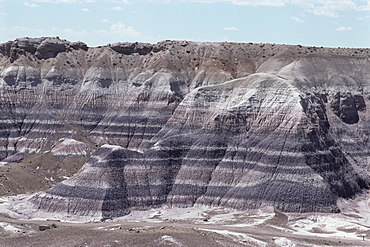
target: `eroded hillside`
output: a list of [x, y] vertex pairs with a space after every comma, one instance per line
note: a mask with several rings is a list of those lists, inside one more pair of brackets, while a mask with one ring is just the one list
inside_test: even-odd
[[29, 201], [30, 206], [42, 211], [57, 212], [106, 218], [121, 216], [133, 209], [144, 209], [166, 205], [177, 207], [202, 206], [219, 206], [238, 209], [252, 209], [269, 205], [288, 212], [338, 212], [337, 198], [351, 198], [369, 186], [369, 130], [368, 107], [370, 96], [370, 55], [368, 49], [323, 48], [267, 44], [201, 43], [181, 41], [163, 41], [154, 45], [142, 43], [118, 43], [102, 47], [90, 48], [81, 42], [70, 42], [54, 38], [29, 39], [25, 38], [0, 44], [0, 158], [2, 162], [0, 181], [2, 194], [31, 192], [56, 185]]

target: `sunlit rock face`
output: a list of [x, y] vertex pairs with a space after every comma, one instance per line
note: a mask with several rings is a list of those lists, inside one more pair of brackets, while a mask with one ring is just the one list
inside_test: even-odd
[[363, 189], [368, 188], [370, 168], [368, 164], [369, 134], [368, 104], [370, 99], [370, 63], [368, 50], [323, 48], [261, 44], [199, 43], [180, 41], [166, 41], [155, 44], [117, 43], [105, 47], [89, 48], [82, 42], [71, 42], [49, 38], [31, 39], [23, 38], [0, 45], [0, 158], [3, 162], [20, 162], [25, 155], [50, 152], [62, 158], [71, 155], [86, 155], [90, 158], [78, 173], [30, 200], [34, 207], [44, 211], [109, 218], [125, 215], [133, 209], [145, 209], [167, 205], [175, 207], [216, 206], [238, 209], [253, 209], [270, 205], [287, 212], [338, 212], [337, 198], [352, 198]]

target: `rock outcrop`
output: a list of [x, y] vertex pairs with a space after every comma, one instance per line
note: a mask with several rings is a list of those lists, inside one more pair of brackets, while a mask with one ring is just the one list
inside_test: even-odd
[[45, 211], [110, 218], [126, 214], [133, 209], [144, 209], [166, 205], [175, 207], [208, 206], [220, 206], [238, 209], [250, 209], [269, 206], [288, 212], [338, 212], [337, 198], [353, 198], [370, 184], [368, 160], [369, 134], [368, 104], [370, 99], [370, 55], [366, 49], [341, 49], [263, 44], [199, 43], [180, 41], [164, 41], [157, 44], [117, 43], [105, 47], [89, 48], [83, 43], [72, 43], [54, 38], [28, 39], [24, 38], [0, 45], [0, 134], [0, 159], [4, 162], [21, 162], [24, 157], [50, 152], [61, 159], [71, 155], [90, 157], [78, 173], [30, 200], [32, 207]]

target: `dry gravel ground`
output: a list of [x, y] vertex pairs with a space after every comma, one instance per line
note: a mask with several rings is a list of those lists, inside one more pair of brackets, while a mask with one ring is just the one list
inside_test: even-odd
[[39, 154], [31, 154], [25, 157], [24, 161], [17, 163], [8, 163], [4, 165], [0, 164], [0, 196], [5, 196], [29, 193], [46, 190], [57, 183], [64, 180], [77, 172], [88, 159], [85, 157], [73, 157], [62, 158], [55, 156], [50, 152]]
[[215, 225], [182, 224], [174, 222], [170, 223], [164, 223], [142, 222], [138, 223], [128, 222], [110, 222], [77, 224], [56, 222], [56, 227], [49, 230], [41, 231], [38, 230], [39, 225], [52, 224], [51, 222], [37, 221], [24, 221], [12, 220], [8, 218], [1, 218], [2, 225], [7, 225], [0, 232], [1, 241], [0, 246], [102, 246], [210, 246], [318, 246], [368, 246], [370, 242], [351, 239], [340, 239], [299, 235], [293, 234], [267, 227], [255, 227], [249, 228]]
[[[46, 214], [42, 217], [26, 219], [26, 215], [19, 214], [13, 210], [28, 196], [4, 197], [0, 198], [0, 226], [0, 246], [42, 246], [160, 246], [213, 246], [261, 246], [265, 247], [280, 246], [370, 246], [370, 233], [369, 192], [355, 199], [340, 202], [342, 213], [338, 214], [320, 214], [316, 213], [304, 214], [285, 214], [268, 207], [259, 210], [249, 211], [234, 211], [223, 208], [161, 208], [144, 211], [134, 211], [129, 215], [112, 220], [103, 222], [89, 218], [80, 218], [79, 221], [72, 222], [61, 215], [50, 215]], [[48, 225], [52, 228], [41, 232], [38, 226]], [[365, 233], [368, 237], [363, 241], [361, 235]], [[7, 215], [12, 215], [12, 219]]]

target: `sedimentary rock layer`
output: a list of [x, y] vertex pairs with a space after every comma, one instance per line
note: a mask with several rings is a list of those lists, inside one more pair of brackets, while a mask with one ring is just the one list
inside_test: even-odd
[[82, 43], [72, 43], [57, 39], [44, 38], [40, 39], [20, 39], [0, 45], [0, 99], [1, 109], [0, 131], [1, 159], [5, 162], [21, 161], [24, 155], [50, 152], [63, 158], [69, 155], [83, 155], [91, 158], [76, 175], [58, 184], [30, 201], [33, 207], [46, 211], [111, 218], [126, 214], [132, 209], [143, 209], [165, 205], [177, 207], [202, 206], [220, 206], [238, 209], [246, 209], [270, 206], [289, 212], [339, 212], [336, 202], [339, 197], [350, 198], [369, 186], [368, 144], [368, 111], [370, 72], [369, 51], [357, 49], [340, 49], [260, 44], [204, 43], [166, 41], [156, 44], [118, 43], [103, 47], [89, 48]]

